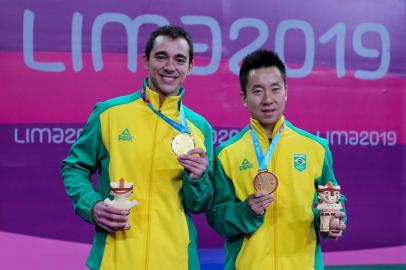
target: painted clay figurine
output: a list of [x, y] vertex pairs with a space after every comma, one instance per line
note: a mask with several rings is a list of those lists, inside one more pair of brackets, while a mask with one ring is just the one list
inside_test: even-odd
[[[120, 179], [119, 182], [111, 182], [110, 185], [111, 189], [111, 193], [114, 197], [113, 201], [108, 198], [107, 198], [103, 201], [108, 205], [115, 208], [124, 209], [128, 210], [137, 205], [138, 205], [138, 201], [135, 200], [131, 201], [127, 199], [133, 194], [132, 189], [133, 191], [133, 186], [131, 183], [127, 183], [123, 180], [125, 179]], [[125, 229], [129, 229], [130, 227], [129, 221]]]
[[333, 186], [331, 182], [327, 182], [327, 184], [323, 186], [324, 185], [318, 185], [318, 194], [319, 202], [316, 208], [320, 211], [320, 232], [329, 232], [331, 227], [335, 224], [337, 224], [340, 222], [338, 218], [335, 217], [335, 213], [339, 212], [342, 207], [341, 203], [339, 202], [340, 196], [340, 186]]

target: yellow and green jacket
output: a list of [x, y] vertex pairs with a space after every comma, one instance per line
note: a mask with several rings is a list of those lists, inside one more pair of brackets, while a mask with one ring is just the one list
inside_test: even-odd
[[[80, 137], [72, 147], [67, 158], [62, 163], [62, 174], [66, 191], [71, 198], [76, 212], [86, 221], [94, 223], [91, 212], [96, 203], [110, 196], [110, 181], [117, 181], [121, 178], [134, 185], [133, 194], [129, 199], [138, 201], [139, 205], [131, 209], [130, 218], [131, 229], [109, 234], [96, 226], [93, 245], [86, 265], [91, 269], [119, 270], [136, 269], [154, 270], [159, 269], [200, 269], [197, 254], [197, 233], [188, 212], [199, 213], [207, 210], [211, 202], [213, 191], [211, 181], [213, 166], [212, 128], [204, 118], [184, 106], [186, 121], [195, 141], [196, 146], [205, 150], [209, 160], [209, 167], [201, 178], [192, 180], [178, 162], [170, 147], [172, 138], [180, 133], [151, 110], [141, 96], [140, 90], [133, 94], [112, 99], [96, 105]], [[144, 85], [146, 93], [154, 107], [173, 120], [180, 123], [179, 107], [185, 89], [181, 89], [180, 95], [167, 97], [160, 107], [159, 102], [159, 95]], [[97, 191], [93, 188], [90, 177], [98, 171]]]
[[254, 147], [252, 140], [250, 127], [255, 128], [263, 153], [267, 150], [270, 142], [265, 131], [257, 120], [251, 118], [251, 125], [247, 126], [238, 134], [218, 147], [215, 152], [213, 189], [214, 193], [212, 206], [207, 215], [208, 222], [215, 230], [227, 239], [225, 246], [226, 252], [226, 262], [225, 269], [258, 270], [268, 269], [279, 270], [297, 270], [324, 269], [318, 235], [319, 213], [314, 207], [317, 202], [317, 185], [329, 182], [337, 184], [333, 171], [331, 154], [326, 141], [297, 128], [282, 117], [274, 127], [273, 138], [284, 122], [285, 126], [268, 166], [268, 170], [276, 174], [279, 182], [275, 194], [276, 198], [263, 215], [256, 215], [248, 205], [247, 197], [255, 192], [253, 180], [259, 169]]

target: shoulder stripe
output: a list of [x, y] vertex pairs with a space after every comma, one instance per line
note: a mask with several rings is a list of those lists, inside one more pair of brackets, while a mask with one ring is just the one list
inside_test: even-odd
[[140, 91], [136, 92], [128, 95], [116, 97], [105, 101], [96, 103], [94, 110], [94, 112], [98, 115], [111, 108], [117, 106], [133, 102], [141, 98]]
[[248, 124], [247, 126], [243, 128], [240, 132], [228, 140], [221, 144], [216, 148], [216, 155], [218, 155], [223, 149], [232, 144], [233, 144], [238, 141], [249, 131], [250, 127]]
[[322, 145], [323, 148], [328, 149], [328, 144], [327, 140], [313, 134], [311, 134], [311, 133], [296, 127], [290, 122], [286, 120], [286, 123], [289, 128], [301, 135], [317, 142]]
[[204, 118], [204, 117], [188, 108], [187, 106], [183, 105], [186, 119], [192, 122], [203, 134], [207, 134], [209, 131], [210, 133], [212, 132], [212, 128], [208, 121]]

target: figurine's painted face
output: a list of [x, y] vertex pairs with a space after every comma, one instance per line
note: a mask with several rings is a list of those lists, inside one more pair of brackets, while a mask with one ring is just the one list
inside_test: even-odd
[[320, 199], [325, 202], [329, 204], [331, 204], [335, 203], [339, 200], [340, 196], [340, 192], [338, 191], [329, 191], [328, 190], [321, 192], [319, 195]]

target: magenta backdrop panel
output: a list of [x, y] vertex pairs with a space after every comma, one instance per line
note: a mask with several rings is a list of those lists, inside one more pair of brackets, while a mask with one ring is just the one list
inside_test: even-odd
[[[138, 90], [146, 73], [142, 65], [141, 57], [149, 32], [159, 25], [171, 23], [182, 26], [192, 34], [195, 44], [195, 64], [193, 74], [187, 79], [185, 104], [206, 117], [215, 128], [214, 137], [216, 145], [226, 140], [247, 124], [248, 116], [239, 99], [238, 65], [245, 54], [261, 47], [275, 50], [288, 64], [288, 99], [286, 117], [297, 126], [328, 139], [333, 155], [336, 175], [348, 200], [349, 228], [346, 236], [338, 242], [324, 242], [324, 250], [339, 251], [402, 246], [406, 244], [405, 228], [406, 192], [406, 148], [405, 119], [406, 111], [405, 2], [394, 0], [372, 2], [367, 0], [351, 1], [333, 1], [317, 0], [307, 3], [298, 0], [249, 2], [228, 0], [218, 1], [151, 1], [10, 1], [1, 0], [0, 25], [0, 176], [2, 187], [0, 191], [0, 231], [4, 231], [61, 240], [90, 243], [92, 228], [73, 213], [72, 205], [65, 193], [59, 171], [61, 162], [76, 139], [95, 103], [115, 96], [128, 94]], [[199, 247], [219, 248], [224, 241], [207, 226], [204, 215], [194, 216], [200, 236]]]

